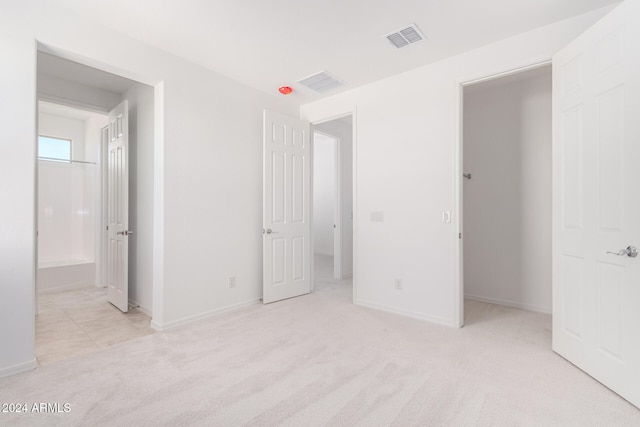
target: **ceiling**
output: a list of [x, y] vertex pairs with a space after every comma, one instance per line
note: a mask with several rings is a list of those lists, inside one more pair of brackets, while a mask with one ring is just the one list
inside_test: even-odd
[[[618, 2], [614, 0], [282, 0], [137, 0], [46, 0], [136, 39], [211, 69], [264, 92], [276, 94], [278, 86], [287, 85], [294, 87], [293, 97], [301, 104], [375, 81], [473, 49], [504, 38]], [[343, 86], [320, 95], [300, 85], [296, 81], [324, 69], [347, 83]], [[416, 24], [428, 39], [401, 49], [393, 48], [384, 35], [412, 23]], [[115, 20], [113, 11], [127, 11]]]

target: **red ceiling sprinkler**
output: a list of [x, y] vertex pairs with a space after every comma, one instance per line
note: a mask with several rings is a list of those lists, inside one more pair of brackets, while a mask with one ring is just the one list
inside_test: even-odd
[[278, 90], [281, 94], [286, 95], [287, 95], [293, 92], [293, 90], [291, 87], [287, 86], [281, 86]]

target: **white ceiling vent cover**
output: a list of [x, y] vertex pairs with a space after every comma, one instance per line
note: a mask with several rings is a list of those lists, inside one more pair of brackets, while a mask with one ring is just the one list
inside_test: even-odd
[[344, 82], [324, 70], [317, 73], [297, 81], [301, 84], [319, 93], [322, 93], [344, 84]]
[[391, 44], [397, 48], [401, 48], [420, 41], [426, 38], [419, 29], [416, 24], [411, 24], [411, 25], [395, 31], [389, 34], [385, 35]]

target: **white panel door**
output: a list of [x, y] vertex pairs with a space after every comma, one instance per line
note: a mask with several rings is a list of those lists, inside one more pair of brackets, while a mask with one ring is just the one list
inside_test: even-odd
[[268, 111], [264, 111], [263, 158], [263, 302], [268, 303], [309, 293], [311, 289], [311, 245], [310, 148], [309, 123]]
[[556, 55], [553, 61], [553, 119], [553, 349], [567, 359], [635, 405], [640, 407], [640, 257], [631, 257], [626, 248], [630, 246], [640, 247], [640, 2], [628, 0]]
[[128, 237], [132, 232], [128, 230], [128, 176], [129, 172], [128, 159], [128, 105], [126, 100], [109, 113], [108, 123], [107, 195], [107, 233], [108, 237], [107, 252], [107, 291], [108, 301], [124, 312], [128, 312]]

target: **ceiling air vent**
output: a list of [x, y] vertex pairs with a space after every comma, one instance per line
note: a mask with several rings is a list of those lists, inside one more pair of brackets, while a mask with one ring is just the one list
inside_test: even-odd
[[317, 92], [322, 93], [344, 84], [344, 82], [324, 70], [317, 73], [297, 81], [301, 84]]
[[390, 42], [394, 46], [397, 48], [401, 48], [406, 46], [420, 41], [426, 38], [415, 24], [412, 24], [406, 27], [395, 31], [385, 36]]

